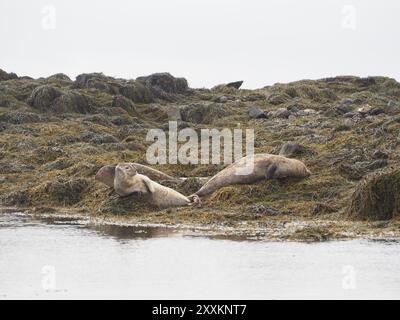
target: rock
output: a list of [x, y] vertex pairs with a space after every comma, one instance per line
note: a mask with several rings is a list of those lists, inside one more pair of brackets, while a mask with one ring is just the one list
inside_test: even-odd
[[392, 171], [376, 174], [369, 176], [357, 186], [355, 191], [352, 195], [350, 205], [348, 209], [348, 214], [352, 217], [359, 219], [380, 220], [389, 220], [399, 216], [400, 214], [400, 171], [397, 169]]
[[90, 103], [88, 99], [85, 95], [78, 92], [72, 91], [63, 91], [57, 87], [50, 85], [44, 85], [38, 87], [33, 90], [30, 96], [27, 101], [29, 105], [38, 110], [42, 112], [67, 113], [89, 113], [94, 111], [94, 107]]
[[77, 76], [75, 82], [78, 86], [83, 87], [95, 89], [110, 94], [118, 94], [120, 88], [122, 84], [127, 81], [118, 80], [111, 77], [106, 76], [102, 73], [85, 73]]
[[30, 201], [28, 193], [25, 189], [20, 191], [12, 191], [8, 193], [0, 195], [0, 205], [3, 206], [28, 206], [30, 203]]
[[274, 118], [285, 118], [287, 119], [290, 115], [291, 114], [290, 111], [285, 108], [279, 108], [278, 110], [272, 111], [268, 113], [268, 116]]
[[182, 119], [182, 117], [180, 109], [177, 107], [171, 107], [167, 110], [168, 120], [171, 121], [181, 121]]
[[134, 120], [133, 118], [129, 116], [124, 115], [122, 116], [115, 116], [111, 117], [111, 123], [118, 126], [129, 125], [130, 125], [134, 124]]
[[260, 109], [256, 107], [252, 107], [249, 111], [249, 116], [254, 119], [268, 118], [267, 114], [263, 111]]
[[376, 80], [374, 78], [370, 77], [365, 77], [367, 78], [357, 78], [355, 81], [356, 84], [362, 87], [368, 87], [376, 84]]
[[218, 98], [218, 100], [220, 103], [224, 103], [228, 102], [229, 98], [226, 96], [222, 96]]
[[375, 150], [372, 156], [373, 159], [388, 159], [389, 157], [389, 156], [388, 152], [381, 150]]
[[110, 134], [99, 134], [89, 131], [85, 131], [81, 136], [81, 138], [80, 139], [85, 142], [90, 142], [96, 144], [102, 144], [117, 143], [119, 142], [117, 138], [116, 138]]
[[[305, 110], [300, 110], [296, 112], [296, 115], [301, 116], [306, 116], [313, 115], [317, 113], [317, 111], [313, 109], [303, 109]], [[293, 112], [292, 110], [291, 112]]]
[[8, 73], [5, 71], [1, 69], [0, 70], [0, 81], [5, 81], [9, 80], [18, 79], [18, 76], [14, 73]]
[[397, 108], [398, 106], [398, 105], [395, 101], [391, 100], [390, 100], [387, 105], [389, 108]]
[[373, 107], [369, 105], [365, 105], [365, 106], [358, 108], [357, 111], [359, 113], [362, 115], [367, 116], [373, 116], [378, 115], [384, 113], [384, 110], [381, 108], [377, 107]]
[[280, 155], [289, 157], [294, 155], [300, 153], [302, 148], [301, 148], [300, 144], [299, 144], [295, 142], [286, 142], [281, 148], [279, 154]]
[[44, 85], [38, 87], [33, 90], [27, 102], [34, 108], [42, 112], [46, 112], [50, 111], [53, 104], [56, 99], [62, 95], [62, 91], [58, 88], [51, 85]]
[[156, 73], [146, 76], [138, 77], [136, 80], [143, 82], [146, 86], [158, 88], [168, 93], [184, 93], [188, 88], [188, 84], [186, 79], [182, 78], [174, 78], [171, 74], [167, 73]]
[[26, 112], [11, 112], [9, 113], [5, 113], [0, 115], [0, 122], [5, 122], [13, 124], [38, 123], [44, 121], [43, 117], [40, 115], [34, 113]]
[[111, 127], [112, 125], [112, 124], [104, 115], [100, 114], [96, 114], [92, 115], [89, 115], [85, 116], [84, 121], [85, 121], [98, 124], [107, 127]]
[[119, 91], [120, 94], [136, 103], [149, 103], [153, 102], [154, 98], [153, 94], [152, 93], [149, 88], [148, 88], [142, 83], [138, 81], [130, 81], [130, 82], [122, 86]]
[[65, 84], [72, 83], [72, 80], [66, 75], [62, 73], [59, 73], [52, 75], [46, 78], [47, 81], [49, 82], [53, 82], [61, 84]]
[[210, 104], [192, 104], [181, 108], [181, 113], [183, 121], [195, 123], [200, 124], [200, 123], [209, 124], [213, 123], [213, 121], [227, 116], [232, 113], [222, 105], [215, 103]]
[[70, 167], [74, 165], [74, 162], [64, 158], [65, 159], [59, 159], [53, 162], [45, 164], [44, 166], [44, 170], [48, 171], [59, 170], [63, 170]]
[[276, 105], [282, 104], [288, 101], [290, 98], [291, 97], [286, 94], [277, 93], [273, 93], [269, 95], [267, 99], [267, 102], [271, 104]]
[[89, 185], [88, 181], [86, 179], [78, 178], [69, 178], [59, 177], [54, 180], [47, 182], [40, 186], [38, 191], [40, 196], [48, 195], [50, 201], [59, 205], [72, 205], [78, 203], [82, 198], [83, 193], [86, 191]]
[[126, 111], [130, 114], [135, 114], [137, 113], [133, 102], [131, 99], [129, 99], [122, 95], [115, 95], [112, 102], [112, 107], [115, 108], [119, 107]]
[[244, 81], [234, 81], [236, 82], [231, 82], [226, 84], [227, 87], [231, 87], [237, 89], [238, 89], [242, 86], [243, 82]]

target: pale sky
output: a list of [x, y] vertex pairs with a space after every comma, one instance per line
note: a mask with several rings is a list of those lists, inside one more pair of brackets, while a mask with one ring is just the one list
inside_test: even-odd
[[104, 1], [62, 0], [0, 0], [0, 68], [9, 72], [36, 77], [62, 72], [74, 79], [77, 74], [88, 72], [102, 72], [115, 77], [132, 78], [156, 72], [166, 72], [187, 78], [191, 87], [211, 87], [217, 84], [231, 81], [244, 80], [244, 88], [256, 88], [279, 82], [286, 82], [304, 79], [315, 79], [338, 75], [356, 75], [360, 76], [381, 75], [400, 79], [400, 0], [177, 0], [112, 0]]

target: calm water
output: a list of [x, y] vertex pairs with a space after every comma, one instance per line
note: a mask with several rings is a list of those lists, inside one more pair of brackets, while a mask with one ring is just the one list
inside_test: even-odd
[[108, 226], [87, 226], [66, 221], [40, 221], [17, 215], [0, 215], [0, 299], [25, 298], [31, 299], [46, 298], [54, 299], [77, 298], [192, 299], [215, 299], [232, 299], [337, 298], [400, 298], [400, 243], [392, 242], [355, 241], [318, 243], [314, 244], [219, 240], [186, 236], [163, 229], [154, 229]]

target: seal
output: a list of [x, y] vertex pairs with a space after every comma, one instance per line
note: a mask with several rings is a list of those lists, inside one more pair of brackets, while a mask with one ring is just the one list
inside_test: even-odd
[[162, 185], [150, 179], [148, 176], [138, 173], [135, 165], [130, 163], [121, 163], [116, 166], [115, 171], [114, 188], [117, 194], [121, 196], [125, 196], [137, 192], [149, 194], [155, 205], [162, 208], [186, 206], [190, 206], [194, 204], [200, 204], [200, 197], [193, 195], [190, 199], [182, 194], [171, 188]]
[[276, 179], [288, 177], [293, 177], [304, 178], [310, 176], [311, 174], [304, 163], [296, 159], [292, 159], [277, 155], [267, 154], [254, 154], [242, 158], [222, 170], [206, 182], [193, 196], [204, 197], [225, 186], [236, 184], [250, 184], [255, 183], [264, 179]]
[[[147, 176], [151, 179], [158, 182], [165, 181], [176, 181], [180, 180], [155, 169], [141, 164], [135, 163], [128, 163], [133, 166], [134, 166], [137, 172]], [[95, 180], [96, 180], [112, 188], [114, 187], [114, 182], [116, 165], [106, 165], [99, 169], [99, 170], [95, 176]]]

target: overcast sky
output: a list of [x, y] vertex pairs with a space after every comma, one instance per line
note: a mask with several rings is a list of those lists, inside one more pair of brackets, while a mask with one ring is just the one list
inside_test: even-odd
[[287, 82], [306, 78], [313, 79], [338, 75], [383, 75], [400, 79], [400, 0], [392, 0], [182, 0], [111, 0], [107, 1], [57, 0], [0, 0], [0, 68], [9, 72], [36, 77], [62, 72], [74, 79], [76, 75], [86, 72], [103, 72], [108, 75], [127, 78], [134, 78], [156, 72], [169, 72], [176, 76], [186, 77], [192, 87], [209, 87], [229, 81], [244, 80], [246, 88], [255, 88], [279, 82]]

